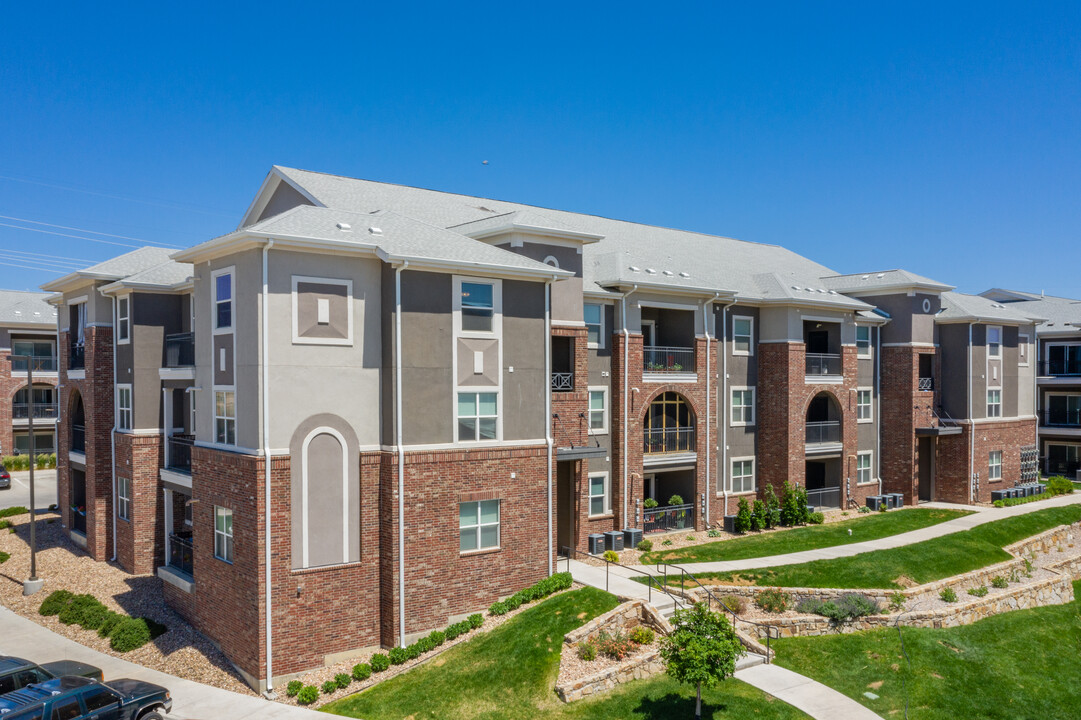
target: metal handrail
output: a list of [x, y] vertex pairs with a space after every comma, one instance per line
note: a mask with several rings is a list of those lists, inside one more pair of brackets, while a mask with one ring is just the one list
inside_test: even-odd
[[694, 452], [696, 448], [695, 426], [664, 428], [656, 429], [648, 428], [643, 431], [644, 454], [658, 454]]
[[1043, 426], [1048, 427], [1081, 427], [1081, 410], [1073, 409], [1060, 409], [1056, 410], [1048, 409], [1043, 410]]
[[806, 444], [815, 444], [835, 442], [841, 442], [841, 425], [839, 421], [820, 421], [816, 422], [806, 422], [805, 439]]
[[643, 372], [655, 373], [695, 372], [695, 353], [693, 347], [653, 346], [644, 346], [643, 351]]
[[[58, 407], [56, 403], [43, 403], [35, 402], [33, 415], [34, 419], [54, 419], [58, 417], [57, 412]], [[13, 403], [12, 408], [12, 419], [27, 419], [29, 416], [29, 403]]]
[[573, 391], [574, 387], [574, 372], [551, 372], [551, 390], [556, 391]]
[[825, 353], [806, 353], [805, 368], [805, 375], [812, 376], [838, 376], [842, 374], [842, 356], [839, 354]]
[[[653, 583], [658, 582], [657, 590], [666, 595], [672, 599], [677, 609], [680, 609], [681, 603], [681, 598], [667, 590], [664, 585], [659, 582], [655, 576], [650, 573], [628, 566], [623, 565], [617, 562], [613, 563], [603, 558], [585, 553], [590, 557], [603, 560], [606, 566], [605, 581], [605, 591], [609, 592], [609, 566], [612, 564], [622, 567], [647, 577], [647, 601], [652, 605], [652, 597]], [[567, 561], [567, 572], [570, 572], [570, 559], [578, 554], [578, 550], [564, 545], [560, 550], [566, 555]]]
[[934, 390], [934, 379], [931, 377], [920, 377], [918, 380], [918, 391], [925, 392], [929, 392]]
[[190, 367], [195, 365], [194, 348], [194, 333], [179, 333], [166, 335], [164, 343], [165, 349], [165, 367], [169, 368]]

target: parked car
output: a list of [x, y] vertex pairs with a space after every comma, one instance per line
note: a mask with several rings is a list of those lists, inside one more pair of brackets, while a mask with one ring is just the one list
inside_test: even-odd
[[172, 709], [172, 701], [167, 688], [134, 679], [121, 679], [105, 683], [91, 678], [76, 676], [64, 676], [32, 684], [0, 697], [0, 717], [4, 720], [165, 720], [164, 714]]
[[103, 681], [103, 674], [99, 668], [83, 663], [65, 660], [39, 665], [22, 658], [0, 655], [0, 695], [12, 692], [32, 683], [42, 682], [50, 679], [67, 675], [87, 677]]
[[0, 489], [10, 489], [11, 485], [11, 476], [9, 471], [1, 466], [0, 467]]

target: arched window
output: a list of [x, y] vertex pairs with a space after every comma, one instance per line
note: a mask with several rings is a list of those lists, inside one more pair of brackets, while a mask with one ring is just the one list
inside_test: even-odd
[[695, 452], [695, 422], [694, 413], [684, 397], [674, 392], [664, 392], [651, 402], [645, 418], [644, 452], [649, 454]]

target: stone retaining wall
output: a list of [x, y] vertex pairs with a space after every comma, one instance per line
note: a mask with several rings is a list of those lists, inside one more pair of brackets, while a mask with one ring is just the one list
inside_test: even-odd
[[1019, 557], [1026, 555], [1034, 551], [1038, 553], [1048, 552], [1060, 545], [1069, 545], [1081, 540], [1081, 523], [1057, 527], [1034, 536], [1025, 539], [1003, 548], [1012, 555]]
[[563, 702], [568, 703], [613, 689], [620, 684], [650, 677], [664, 672], [664, 664], [657, 649], [647, 654], [634, 658], [565, 686], [557, 685], [555, 689], [558, 696]]
[[567, 634], [564, 638], [564, 644], [572, 645], [588, 640], [595, 640], [602, 631], [611, 634], [629, 631], [636, 626], [643, 625], [650, 627], [660, 635], [668, 635], [672, 630], [670, 623], [653, 606], [642, 600], [638, 599], [625, 602], [608, 612], [595, 618], [589, 622]]

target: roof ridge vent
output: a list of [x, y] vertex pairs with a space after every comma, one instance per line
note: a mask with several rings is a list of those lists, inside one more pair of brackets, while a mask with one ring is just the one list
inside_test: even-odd
[[655, 275], [657, 271], [653, 268], [648, 268], [647, 266], [646, 271], [646, 273], [651, 275]]
[[866, 274], [861, 277], [862, 280], [867, 280], [870, 278], [870, 274]]
[[878, 273], [876, 276], [876, 278], [880, 279], [884, 277], [884, 273]]
[[682, 271], [678, 273], [681, 278], [689, 278], [690, 274], [688, 272]]
[[666, 276], [672, 277], [674, 274], [672, 271], [668, 270], [664, 270], [663, 273]]
[[368, 228], [368, 232], [372, 235], [378, 236], [382, 236], [383, 232], [381, 228], [373, 226]]
[[351, 226], [349, 223], [339, 222], [336, 225], [337, 229], [344, 232], [351, 232]]

